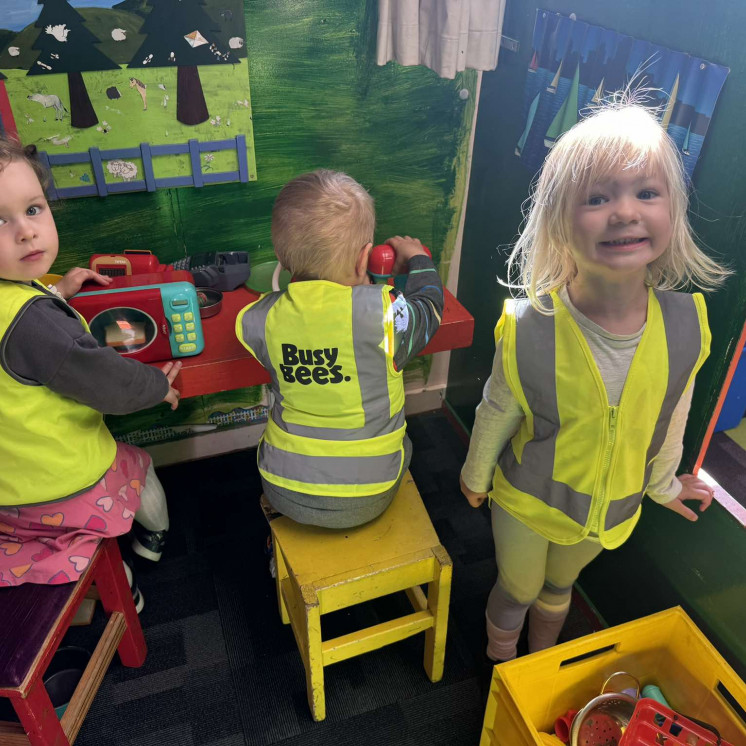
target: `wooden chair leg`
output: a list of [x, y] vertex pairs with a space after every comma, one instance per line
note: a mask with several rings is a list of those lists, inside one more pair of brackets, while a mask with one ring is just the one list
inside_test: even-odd
[[95, 572], [94, 581], [100, 595], [103, 608], [108, 616], [117, 611], [123, 612], [126, 622], [126, 629], [117, 648], [122, 664], [129, 667], [139, 667], [143, 665], [147, 652], [147, 647], [128, 583], [116, 539], [106, 539]]
[[443, 546], [437, 546], [433, 550], [436, 562], [436, 571], [435, 578], [428, 585], [428, 607], [434, 618], [433, 627], [425, 631], [425, 643], [424, 666], [427, 674], [431, 681], [436, 682], [442, 678], [444, 669], [445, 652], [452, 572], [452, 561]]
[[323, 659], [319, 600], [314, 590], [308, 586], [302, 586], [301, 590], [304, 606], [304, 622], [305, 626], [304, 635], [306, 647], [304, 662], [306, 666], [307, 693], [308, 701], [314, 721], [318, 722], [324, 720], [326, 715], [325, 706]]
[[13, 706], [27, 735], [30, 746], [69, 746], [69, 741], [64, 731], [40, 676], [30, 689], [26, 698], [22, 699], [12, 699]]

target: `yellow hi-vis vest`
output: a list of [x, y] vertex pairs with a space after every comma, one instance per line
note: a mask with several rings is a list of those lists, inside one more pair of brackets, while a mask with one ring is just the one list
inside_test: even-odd
[[271, 375], [274, 399], [257, 455], [260, 474], [271, 484], [311, 495], [362, 497], [382, 493], [394, 485], [402, 470], [405, 427], [403, 379], [393, 364], [394, 321], [389, 287], [384, 285], [347, 286], [320, 280], [291, 283], [286, 291], [268, 293], [240, 312], [235, 325], [238, 338]]
[[711, 340], [703, 295], [649, 290], [647, 322], [629, 370], [618, 407], [609, 405], [605, 386], [583, 333], [556, 293], [551, 294], [555, 315], [542, 315], [526, 301], [507, 301], [494, 335], [503, 342], [503, 366], [507, 383], [526, 415], [520, 427], [498, 459], [490, 498], [545, 538], [562, 545], [575, 544], [588, 536], [592, 526], [597, 526], [600, 543], [606, 548], [616, 548], [628, 538], [640, 517], [642, 499], [650, 479], [654, 461], [662, 447], [674, 409], [708, 355]]
[[[4, 361], [0, 359], [0, 506], [18, 506], [49, 502], [73, 496], [92, 488], [111, 466], [116, 454], [116, 443], [106, 427], [101, 413], [34, 382], [18, 379], [6, 371]], [[47, 295], [40, 287], [0, 280], [0, 341], [12, 330], [16, 319], [26, 306]], [[75, 313], [63, 301], [52, 299], [70, 314]], [[86, 322], [78, 316], [87, 331]]]

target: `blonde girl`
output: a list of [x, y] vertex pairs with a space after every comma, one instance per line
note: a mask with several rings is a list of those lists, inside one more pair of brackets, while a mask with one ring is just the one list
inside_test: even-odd
[[693, 475], [676, 476], [695, 375], [709, 353], [710, 337], [703, 295], [675, 291], [692, 283], [708, 290], [720, 284], [728, 272], [707, 256], [695, 244], [687, 216], [687, 184], [678, 151], [652, 112], [628, 101], [607, 104], [569, 130], [548, 154], [530, 200], [525, 225], [509, 260], [509, 274], [526, 297], [507, 301], [495, 331], [496, 349], [492, 372], [477, 411], [467, 459], [461, 474], [461, 490], [474, 508], [489, 497], [499, 576], [486, 604], [487, 654], [493, 661], [513, 658], [527, 611], [531, 653], [555, 644], [569, 609], [572, 586], [582, 569], [605, 548], [614, 550], [628, 538], [639, 519], [643, 495], [695, 522], [698, 514], [684, 503], [697, 500], [701, 512], [712, 502], [711, 488]]

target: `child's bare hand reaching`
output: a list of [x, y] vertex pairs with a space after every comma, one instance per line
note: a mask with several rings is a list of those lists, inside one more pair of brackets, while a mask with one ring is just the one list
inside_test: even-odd
[[421, 255], [428, 256], [419, 239], [408, 236], [394, 236], [384, 241], [395, 249], [396, 255], [396, 261], [393, 268], [393, 274], [401, 274], [406, 272], [409, 259], [415, 256]]
[[62, 279], [55, 284], [58, 292], [67, 300], [80, 291], [82, 284], [88, 281], [94, 281], [103, 286], [109, 285], [112, 281], [111, 277], [102, 275], [90, 269], [75, 267], [67, 272]]
[[487, 492], [475, 492], [468, 488], [461, 476], [460, 478], [460, 487], [462, 492], [471, 506], [475, 508], [479, 508], [487, 497]]
[[169, 385], [169, 391], [162, 401], [167, 402], [171, 405], [171, 409], [174, 410], [178, 407], [180, 396], [180, 392], [176, 389], [172, 385], [181, 370], [182, 364], [180, 361], [172, 361], [161, 366], [161, 370], [167, 377]]
[[693, 522], [698, 520], [698, 515], [690, 508], [685, 505], [683, 501], [695, 500], [700, 501], [699, 512], [705, 511], [711, 503], [714, 495], [712, 488], [703, 481], [691, 474], [684, 474], [679, 476], [679, 480], [682, 484], [682, 490], [677, 498], [663, 505], [665, 507], [681, 515], [688, 520]]

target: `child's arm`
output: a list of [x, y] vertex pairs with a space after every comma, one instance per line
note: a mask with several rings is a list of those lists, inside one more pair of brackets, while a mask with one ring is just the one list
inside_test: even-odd
[[172, 386], [181, 369], [182, 365], [182, 361], [170, 361], [160, 366], [161, 372], [166, 376], [168, 383], [168, 391], [162, 401], [168, 403], [172, 411], [177, 409], [180, 401], [180, 392]]
[[712, 488], [703, 481], [691, 474], [682, 474], [677, 478], [682, 487], [681, 491], [676, 499], [663, 504], [667, 508], [681, 515], [688, 520], [693, 522], [698, 520], [698, 514], [684, 504], [684, 501], [697, 500], [700, 502], [699, 511], [702, 512], [708, 508], [713, 500], [714, 494]]
[[683, 474], [676, 478], [676, 473], [683, 451], [683, 438], [693, 392], [693, 384], [680, 399], [674, 411], [664, 443], [654, 463], [647, 491], [648, 496], [656, 502], [692, 521], [696, 521], [698, 517], [694, 511], [685, 505], [683, 501], [696, 500], [700, 502], [699, 511], [702, 512], [708, 508], [713, 498], [713, 491], [705, 482], [690, 474]]
[[174, 407], [178, 400], [170, 384], [180, 368], [178, 364], [165, 373], [135, 360], [124, 358], [110, 348], [100, 347], [95, 339], [83, 329], [77, 316], [62, 302], [48, 296], [31, 303], [17, 319], [14, 327], [0, 343], [0, 363], [8, 373], [24, 383], [44, 385], [56, 392], [102, 412], [112, 414], [126, 414], [151, 407], [166, 399]]
[[75, 267], [67, 272], [62, 279], [58, 281], [55, 285], [56, 290], [63, 298], [67, 300], [80, 291], [82, 284], [88, 281], [93, 281], [104, 286], [111, 284], [113, 278], [98, 273], [90, 269]]
[[482, 399], [477, 409], [466, 461], [462, 470], [460, 480], [462, 492], [473, 507], [479, 507], [486, 497], [492, 483], [495, 466], [500, 454], [517, 430], [524, 416], [523, 411], [508, 386], [504, 374], [502, 360], [502, 341], [497, 341], [492, 372], [485, 385]]
[[431, 258], [427, 255], [418, 239], [396, 236], [385, 241], [395, 249], [397, 257], [393, 272], [398, 273], [408, 270], [407, 280], [403, 294], [397, 293], [394, 304], [396, 344], [394, 362], [397, 370], [402, 370], [428, 343], [439, 327], [443, 311], [444, 300], [442, 283]]

